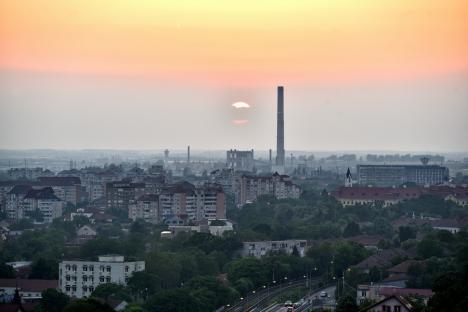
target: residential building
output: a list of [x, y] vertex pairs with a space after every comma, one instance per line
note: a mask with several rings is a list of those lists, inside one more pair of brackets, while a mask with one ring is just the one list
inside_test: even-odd
[[[10, 302], [14, 295], [17, 288], [22, 301], [23, 302], [32, 302], [39, 301], [42, 297], [41, 293], [45, 290], [51, 288], [57, 289], [58, 285], [58, 280], [49, 280], [27, 279], [21, 279], [15, 278], [13, 279], [0, 279], [0, 302], [3, 301]], [[1, 305], [0, 308], [1, 311]]]
[[247, 242], [243, 242], [243, 247], [241, 253], [242, 257], [251, 256], [258, 258], [265, 256], [268, 252], [283, 252], [287, 254], [292, 254], [295, 248], [301, 257], [305, 256], [305, 254], [307, 247], [307, 240], [283, 240], [281, 241], [263, 241]]
[[161, 220], [161, 212], [159, 208], [159, 196], [155, 194], [146, 194], [139, 197], [134, 204], [129, 205], [128, 213], [129, 219], [135, 221], [141, 219], [147, 222], [154, 223], [159, 223]]
[[128, 211], [129, 205], [134, 204], [139, 197], [145, 193], [145, 183], [134, 183], [126, 181], [120, 181], [118, 182], [114, 182], [106, 183], [106, 204], [107, 208]]
[[35, 180], [39, 177], [46, 176], [53, 176], [54, 174], [53, 172], [47, 169], [44, 170], [44, 169], [40, 167], [35, 167], [37, 168], [12, 168], [7, 171], [7, 175], [10, 179], [17, 180]]
[[254, 150], [246, 151], [239, 151], [235, 149], [233, 150], [231, 149], [226, 152], [227, 158], [226, 156], [227, 167], [233, 169], [237, 171], [248, 171], [253, 172], [255, 164], [254, 161]]
[[225, 195], [221, 186], [214, 184], [207, 184], [200, 186], [196, 186], [188, 182], [182, 182], [167, 186], [163, 188], [159, 196], [160, 202], [159, 202], [163, 220], [167, 220], [174, 216], [182, 217], [187, 216], [188, 220], [219, 219], [226, 219], [226, 208]]
[[29, 185], [16, 185], [8, 192], [6, 196], [6, 200], [5, 211], [8, 219], [16, 221], [20, 220], [24, 217], [23, 212], [23, 200], [26, 195], [33, 188]]
[[364, 285], [357, 285], [357, 289], [356, 302], [359, 305], [366, 301], [373, 301], [378, 302], [386, 298], [393, 296], [403, 296], [405, 297], [411, 295], [417, 296], [422, 298], [426, 301], [434, 295], [431, 289], [426, 289], [404, 288], [385, 285], [377, 284]]
[[133, 272], [144, 271], [145, 265], [145, 261], [124, 261], [124, 256], [114, 255], [98, 256], [98, 261], [62, 261], [59, 265], [59, 287], [61, 291], [71, 297], [78, 298], [89, 297], [96, 287], [102, 284], [111, 283], [126, 285]]
[[83, 240], [87, 240], [95, 238], [97, 236], [97, 232], [92, 227], [88, 225], [83, 225], [85, 226], [80, 227], [76, 232], [78, 239]]
[[448, 168], [436, 165], [357, 165], [357, 175], [358, 183], [362, 186], [399, 186], [406, 183], [414, 183], [421, 186], [442, 184], [444, 182], [448, 180], [449, 174]]
[[73, 203], [71, 204], [75, 205], [81, 201], [81, 181], [79, 177], [68, 176], [70, 177], [39, 177], [38, 180], [39, 185], [43, 187], [52, 187], [57, 197], [66, 202]]
[[386, 207], [400, 202], [404, 200], [419, 198], [425, 191], [419, 187], [398, 188], [386, 187], [341, 187], [330, 194], [344, 206], [349, 206], [369, 204], [374, 204], [377, 202], [381, 202]]
[[55, 195], [54, 190], [50, 187], [46, 187], [41, 189], [32, 189], [25, 195], [23, 199], [22, 204], [23, 217], [25, 217], [27, 213], [33, 213], [37, 211], [40, 212], [45, 223], [50, 223], [56, 218], [61, 217], [64, 205], [64, 201], [63, 201]]
[[411, 304], [405, 299], [401, 296], [390, 296], [360, 311], [361, 312], [410, 312], [413, 308]]
[[282, 175], [275, 173], [267, 176], [258, 176], [244, 175], [240, 178], [240, 182], [238, 190], [238, 196], [236, 196], [238, 205], [241, 206], [254, 201], [260, 196], [265, 195], [271, 195], [278, 199], [285, 199], [289, 198], [294, 199], [299, 199], [302, 190], [297, 185], [293, 183], [290, 177], [286, 175]]

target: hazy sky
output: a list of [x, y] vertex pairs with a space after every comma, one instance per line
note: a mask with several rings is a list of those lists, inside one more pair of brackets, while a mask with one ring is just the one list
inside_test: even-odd
[[[182, 148], [188, 144], [199, 149], [245, 148], [266, 149], [275, 147], [276, 85], [285, 85], [285, 126], [286, 149], [333, 150], [392, 150], [457, 151], [468, 150], [468, 2], [464, 0], [379, 0], [254, 1], [250, 0], [222, 1], [209, 0], [187, 1], [122, 0], [68, 1], [15, 0], [0, 2], [0, 148]], [[235, 109], [231, 105], [239, 100], [250, 104], [250, 108]]]

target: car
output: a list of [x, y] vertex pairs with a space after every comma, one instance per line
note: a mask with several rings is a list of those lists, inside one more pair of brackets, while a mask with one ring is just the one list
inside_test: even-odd
[[299, 301], [295, 302], [293, 306], [295, 307], [293, 308], [297, 308], [303, 305], [305, 301], [304, 299], [300, 299]]
[[284, 307], [293, 307], [293, 303], [289, 300], [284, 303]]
[[287, 310], [287, 312], [293, 312], [294, 310], [294, 308], [292, 307], [288, 307]]
[[320, 295], [321, 298], [325, 298], [329, 295], [324, 291], [323, 290], [320, 294]]

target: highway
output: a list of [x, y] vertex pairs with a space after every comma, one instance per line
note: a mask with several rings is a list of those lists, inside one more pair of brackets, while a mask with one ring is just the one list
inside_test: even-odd
[[[335, 294], [336, 286], [332, 286], [322, 289], [313, 293], [309, 296], [305, 298], [305, 302], [302, 306], [298, 307], [293, 310], [295, 312], [299, 312], [312, 311], [323, 307], [330, 308], [334, 307], [336, 303]], [[287, 307], [284, 307], [284, 303], [280, 303], [267, 307], [259, 312], [287, 312]], [[328, 298], [321, 298], [320, 294], [323, 290], [328, 294]]]

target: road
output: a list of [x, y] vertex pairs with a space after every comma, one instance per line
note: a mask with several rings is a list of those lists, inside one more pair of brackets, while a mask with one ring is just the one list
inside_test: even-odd
[[[313, 293], [309, 296], [305, 298], [305, 303], [301, 306], [293, 310], [296, 312], [306, 311], [310, 311], [324, 307], [330, 308], [334, 307], [336, 302], [335, 295], [336, 286], [331, 286]], [[281, 304], [276, 304], [269, 307], [260, 312], [287, 312], [287, 307], [284, 307], [284, 303], [279, 303]], [[325, 298], [320, 298], [320, 292], [325, 291], [329, 297]]]

